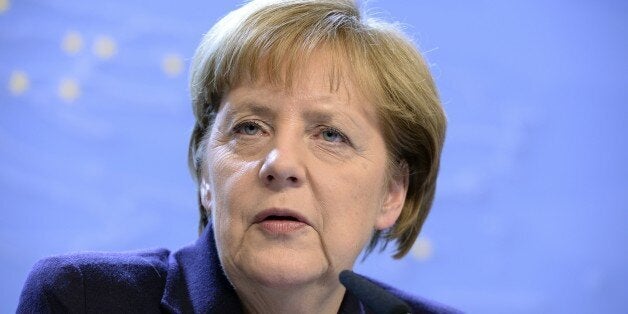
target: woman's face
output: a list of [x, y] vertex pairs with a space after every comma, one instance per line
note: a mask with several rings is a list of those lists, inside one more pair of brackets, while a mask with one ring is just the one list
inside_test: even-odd
[[387, 153], [384, 140], [379, 128], [374, 106], [361, 96], [349, 82], [345, 81], [337, 91], [330, 91], [326, 64], [322, 58], [312, 58], [289, 90], [266, 84], [243, 85], [231, 90], [223, 99], [208, 141], [205, 163], [206, 174], [201, 183], [202, 203], [211, 210], [219, 257], [228, 277], [235, 286], [253, 282], [269, 287], [288, 288], [310, 283], [320, 284], [337, 283], [337, 274], [344, 269], [351, 269], [355, 260], [370, 238], [374, 229], [383, 229], [394, 225], [403, 204], [407, 185], [402, 177], [388, 180]]

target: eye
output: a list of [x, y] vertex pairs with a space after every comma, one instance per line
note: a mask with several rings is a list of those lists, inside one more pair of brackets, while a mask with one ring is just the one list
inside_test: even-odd
[[321, 132], [321, 136], [325, 141], [332, 142], [348, 142], [348, 138], [342, 133], [334, 128], [328, 128], [330, 127], [323, 129]]
[[234, 127], [233, 132], [237, 134], [242, 134], [251, 136], [256, 135], [261, 132], [262, 132], [262, 128], [261, 127], [257, 122], [251, 121], [247, 121], [239, 124]]

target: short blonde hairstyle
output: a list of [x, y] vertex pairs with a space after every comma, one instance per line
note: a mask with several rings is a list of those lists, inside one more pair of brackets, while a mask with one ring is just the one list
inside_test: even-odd
[[[430, 210], [434, 196], [441, 152], [445, 136], [446, 120], [434, 83], [424, 59], [412, 43], [395, 25], [363, 17], [355, 1], [345, 0], [254, 0], [227, 15], [214, 25], [204, 37], [196, 51], [191, 67], [190, 87], [195, 123], [189, 146], [189, 168], [198, 185], [202, 175], [207, 134], [210, 130], [222, 98], [231, 88], [243, 82], [256, 82], [260, 80], [289, 86], [298, 68], [316, 50], [324, 49], [329, 55], [330, 88], [334, 90], [342, 79], [350, 79], [376, 107], [389, 156], [389, 175], [396, 175], [403, 169], [409, 172], [409, 183], [404, 206], [396, 223], [387, 230], [375, 231], [366, 252], [371, 252], [381, 240], [384, 248], [391, 240], [396, 242], [395, 258], [402, 258], [413, 245]], [[200, 232], [207, 224], [210, 213], [202, 207], [199, 192]]]

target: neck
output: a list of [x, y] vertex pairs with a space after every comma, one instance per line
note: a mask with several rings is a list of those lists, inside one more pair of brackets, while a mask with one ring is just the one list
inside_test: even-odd
[[250, 284], [241, 289], [236, 289], [241, 300], [246, 313], [254, 314], [263, 313], [338, 313], [341, 304], [345, 293], [345, 288], [338, 283], [331, 288], [327, 285], [313, 285], [302, 287], [291, 287], [283, 288], [267, 287], [256, 284]]

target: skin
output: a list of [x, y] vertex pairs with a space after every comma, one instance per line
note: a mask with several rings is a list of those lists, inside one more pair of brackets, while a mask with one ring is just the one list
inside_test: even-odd
[[[387, 172], [387, 153], [374, 108], [347, 79], [335, 90], [330, 90], [325, 59], [319, 54], [310, 59], [289, 89], [260, 82], [238, 86], [224, 96], [209, 136], [205, 161], [205, 176], [201, 181], [202, 206], [211, 211], [219, 257], [228, 278], [235, 288], [248, 313], [336, 313], [344, 295], [345, 289], [338, 281], [338, 272], [352, 268], [356, 259], [369, 240], [374, 230], [391, 227], [401, 213], [407, 189], [407, 174], [390, 179]], [[277, 234], [270, 233], [255, 222], [257, 214], [271, 208], [280, 208], [299, 213], [308, 223], [295, 231]]]

